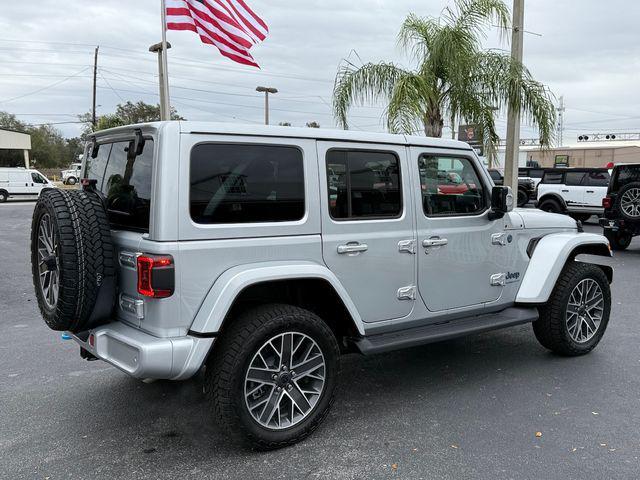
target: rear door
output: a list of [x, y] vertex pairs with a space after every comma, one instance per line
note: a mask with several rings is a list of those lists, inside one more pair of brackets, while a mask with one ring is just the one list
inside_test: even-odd
[[349, 294], [365, 322], [375, 322], [405, 317], [412, 312], [416, 292], [415, 282], [416, 250], [412, 198], [410, 192], [410, 178], [405, 146], [373, 145], [333, 142], [318, 142], [318, 151], [321, 193], [323, 258], [327, 266], [338, 278]]
[[585, 179], [585, 190], [584, 201], [587, 206], [592, 207], [602, 207], [602, 200], [607, 194], [608, 187], [610, 180], [610, 175], [608, 171], [605, 170], [588, 172]]

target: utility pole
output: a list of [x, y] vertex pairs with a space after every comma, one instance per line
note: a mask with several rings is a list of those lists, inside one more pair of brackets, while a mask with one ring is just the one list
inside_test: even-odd
[[92, 107], [92, 121], [93, 129], [95, 130], [97, 123], [96, 107], [97, 85], [97, 70], [98, 58], [99, 46], [96, 46], [94, 56], [93, 84]]
[[[515, 105], [509, 105], [507, 125], [507, 140], [504, 177], [504, 185], [511, 187], [514, 193], [517, 192], [518, 184], [519, 151], [520, 135], [520, 101]], [[514, 0], [513, 10], [512, 33], [511, 58], [514, 63], [522, 64], [523, 55], [524, 12], [524, 0]]]
[[279, 92], [276, 88], [260, 86], [256, 88], [256, 91], [263, 93], [265, 93], [265, 125], [269, 125], [269, 94], [275, 94]]
[[558, 147], [562, 147], [564, 145], [563, 141], [564, 125], [564, 113], [566, 109], [564, 105], [564, 96], [560, 96], [560, 103], [558, 109], [557, 107], [558, 115], [558, 130], [557, 134], [558, 142]]
[[[150, 52], [158, 54], [159, 87], [160, 105], [160, 120], [170, 120], [171, 115], [168, 97], [168, 90], [167, 79], [165, 74], [164, 59], [164, 53], [163, 42], [152, 45], [148, 48]], [[171, 48], [171, 44], [166, 41], [166, 49]]]

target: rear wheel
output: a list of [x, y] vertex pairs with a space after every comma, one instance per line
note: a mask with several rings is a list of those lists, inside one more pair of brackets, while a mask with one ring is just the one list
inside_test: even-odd
[[622, 230], [614, 231], [609, 229], [605, 229], [604, 234], [607, 239], [608, 239], [612, 249], [617, 250], [625, 250], [630, 246], [633, 236], [631, 233]]
[[3, 203], [7, 201], [8, 199], [8, 192], [4, 191], [5, 190], [0, 190], [0, 203]]
[[561, 205], [557, 200], [551, 199], [545, 199], [538, 207], [539, 209], [550, 213], [563, 213], [563, 209]]
[[523, 207], [527, 204], [529, 200], [529, 196], [526, 190], [519, 188], [518, 191], [517, 199], [517, 203], [518, 207]]
[[75, 185], [77, 183], [77, 179], [74, 177], [69, 177], [66, 182], [66, 184], [71, 185]]
[[279, 448], [298, 442], [314, 431], [326, 416], [332, 403], [339, 365], [339, 348], [335, 337], [325, 322], [311, 312], [291, 305], [271, 304], [246, 311], [229, 325], [216, 344], [206, 372], [206, 391], [219, 419], [230, 435], [261, 449]]
[[595, 265], [577, 262], [571, 262], [565, 266], [547, 303], [539, 309], [539, 320], [533, 323], [533, 329], [536, 337], [543, 346], [556, 353], [567, 356], [577, 356], [587, 354], [597, 346], [605, 332], [609, 319], [611, 300], [610, 286], [607, 278], [602, 269]]

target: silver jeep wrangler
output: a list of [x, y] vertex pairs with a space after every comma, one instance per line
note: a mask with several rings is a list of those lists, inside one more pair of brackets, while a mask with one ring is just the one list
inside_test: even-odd
[[610, 319], [612, 268], [575, 260], [580, 254], [610, 256], [609, 244], [603, 236], [584, 233], [574, 219], [535, 210], [514, 210], [511, 189], [496, 186], [468, 144], [440, 139], [354, 132], [183, 122], [164, 122], [117, 128], [97, 133], [86, 149], [81, 190], [46, 190], [35, 207], [32, 230], [32, 269], [37, 298], [44, 319], [52, 329], [69, 332], [81, 348], [82, 358], [103, 360], [136, 378], [186, 380], [205, 367], [205, 390], [218, 417], [231, 434], [261, 448], [275, 448], [296, 442], [312, 432], [325, 418], [332, 402], [342, 353], [355, 352], [368, 355], [531, 322], [535, 336], [543, 346], [563, 356], [588, 354], [600, 341]]

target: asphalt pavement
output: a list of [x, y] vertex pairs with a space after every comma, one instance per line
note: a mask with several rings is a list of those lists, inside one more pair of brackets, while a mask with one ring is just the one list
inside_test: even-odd
[[[249, 479], [329, 478], [360, 479], [389, 478], [418, 479], [635, 479], [640, 477], [640, 238], [636, 238], [628, 251], [617, 254], [611, 262], [615, 269], [612, 315], [608, 330], [598, 349], [586, 357], [566, 359], [547, 352], [536, 341], [529, 325], [371, 357], [350, 355], [343, 358], [339, 390], [332, 412], [318, 431], [302, 443], [276, 452], [258, 453], [236, 447], [219, 431], [202, 393], [201, 377], [180, 383], [166, 381], [144, 384], [101, 362], [86, 362], [80, 358], [77, 346], [46, 327], [37, 310], [29, 267], [29, 235], [33, 202], [0, 204], [0, 478], [14, 479], [181, 478]], [[586, 230], [600, 231], [593, 223]]]

